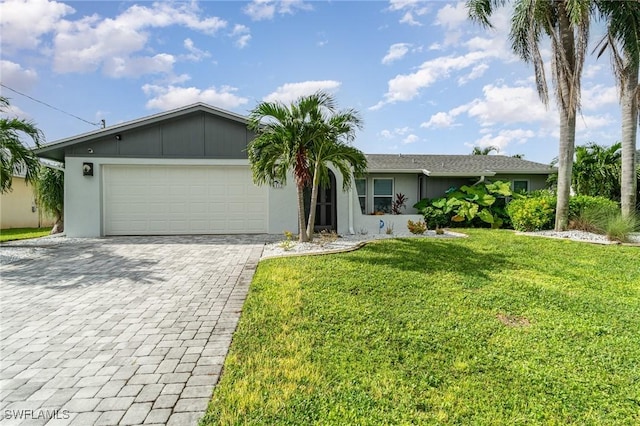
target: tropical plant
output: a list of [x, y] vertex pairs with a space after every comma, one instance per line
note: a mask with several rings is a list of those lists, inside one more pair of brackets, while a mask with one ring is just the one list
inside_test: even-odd
[[621, 204], [621, 211], [624, 216], [629, 217], [634, 215], [637, 200], [636, 153], [637, 127], [638, 129], [640, 94], [639, 80], [640, 66], [640, 1], [620, 1], [596, 0], [595, 3], [601, 18], [605, 20], [607, 25], [607, 32], [598, 45], [599, 50], [598, 57], [602, 55], [605, 50], [609, 50], [614, 71], [620, 91], [622, 126]]
[[572, 175], [572, 186], [576, 194], [581, 195], [602, 196], [612, 200], [620, 200], [620, 181], [621, 143], [616, 143], [608, 147], [601, 146], [592, 142], [586, 145], [576, 147], [575, 158]]
[[421, 235], [425, 233], [427, 230], [427, 225], [424, 221], [418, 220], [420, 221], [415, 222], [411, 220], [408, 220], [407, 225], [408, 230], [413, 234], [417, 235]]
[[490, 155], [492, 151], [493, 152], [499, 153], [499, 148], [494, 146], [490, 146], [483, 148], [474, 145], [471, 155]]
[[[566, 229], [568, 222], [568, 210], [575, 140], [576, 113], [579, 106], [582, 70], [586, 53], [589, 29], [589, 17], [592, 5], [591, 0], [515, 0], [513, 15], [511, 21], [510, 38], [513, 51], [525, 62], [533, 64], [537, 89], [541, 100], [547, 106], [549, 98], [548, 88], [544, 67], [544, 63], [540, 49], [544, 34], [551, 40], [551, 68], [560, 118], [559, 159], [556, 218], [555, 226], [558, 231]], [[505, 4], [508, 0], [467, 0], [467, 6], [470, 18], [486, 27], [492, 27], [490, 17], [496, 8]]]
[[[514, 196], [509, 182], [496, 181], [496, 182], [487, 182], [481, 185], [463, 186], [450, 192], [444, 197], [431, 200], [425, 198], [413, 206], [424, 215], [428, 226], [432, 228], [432, 223], [440, 221], [443, 216], [455, 223], [464, 223], [472, 226], [477, 219], [490, 225], [494, 228], [500, 228], [504, 223], [506, 215], [496, 202], [499, 198]], [[442, 224], [438, 223], [435, 227]]]
[[392, 214], [397, 215], [403, 214], [402, 213], [402, 209], [406, 209], [406, 205], [407, 197], [403, 194], [401, 193], [397, 193], [395, 199], [392, 203], [391, 210], [392, 210]]
[[[25, 173], [25, 180], [30, 183], [34, 183], [37, 178], [39, 167], [39, 160], [32, 150], [23, 144], [21, 136], [27, 136], [34, 142], [36, 147], [39, 147], [44, 138], [43, 134], [32, 121], [15, 118], [2, 117], [0, 120], [0, 194], [11, 190], [13, 174], [18, 169], [23, 169]], [[10, 104], [8, 99], [0, 96], [0, 112], [4, 112], [9, 108]]]
[[[285, 185], [288, 172], [292, 172], [296, 182], [298, 210], [299, 242], [307, 241], [313, 237], [318, 186], [329, 184], [329, 164], [333, 165], [343, 176], [343, 189], [348, 189], [353, 181], [353, 176], [361, 176], [366, 169], [366, 158], [362, 152], [349, 145], [357, 129], [363, 124], [356, 110], [336, 111], [334, 98], [326, 92], [320, 91], [312, 95], [301, 97], [287, 106], [280, 102], [260, 102], [249, 114], [249, 128], [258, 134], [249, 144], [247, 150], [255, 184]], [[310, 212], [308, 222], [305, 217], [304, 190], [310, 185], [312, 188]]]
[[55, 218], [55, 222], [51, 234], [63, 232], [64, 228], [63, 218], [64, 206], [64, 171], [42, 166], [35, 185], [37, 202], [41, 209], [49, 213]]

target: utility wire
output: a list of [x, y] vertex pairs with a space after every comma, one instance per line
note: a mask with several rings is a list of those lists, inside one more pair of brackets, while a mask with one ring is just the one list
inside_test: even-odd
[[34, 101], [44, 105], [48, 107], [58, 111], [75, 118], [79, 120], [94, 126], [99, 126], [104, 128], [104, 121], [97, 123], [91, 122], [75, 115], [58, 108], [47, 103], [34, 98], [28, 95], [9, 87], [2, 83], [0, 83], [0, 87], [1, 86], [11, 91], [28, 98]]

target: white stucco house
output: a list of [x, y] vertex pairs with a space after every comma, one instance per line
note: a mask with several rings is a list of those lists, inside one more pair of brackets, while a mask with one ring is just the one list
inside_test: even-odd
[[[206, 234], [261, 233], [280, 234], [286, 231], [297, 232], [296, 190], [292, 178], [287, 185], [256, 186], [253, 182], [245, 147], [255, 136], [247, 127], [247, 117], [199, 103], [53, 142], [37, 150], [39, 157], [65, 163], [65, 230], [69, 237], [91, 237], [121, 235]], [[449, 187], [476, 182], [481, 179], [511, 180], [516, 188], [532, 190], [544, 187], [547, 176], [555, 171], [546, 165], [504, 156], [368, 154], [369, 174], [346, 192], [342, 192], [342, 178], [338, 172], [332, 176], [331, 188], [321, 190], [317, 212], [317, 229], [332, 229], [339, 233], [380, 232], [380, 220], [397, 230], [406, 226], [407, 219], [418, 220], [417, 212], [410, 207], [422, 198], [441, 196]], [[380, 216], [373, 213], [389, 212], [391, 203], [399, 192], [407, 197], [405, 214]]]

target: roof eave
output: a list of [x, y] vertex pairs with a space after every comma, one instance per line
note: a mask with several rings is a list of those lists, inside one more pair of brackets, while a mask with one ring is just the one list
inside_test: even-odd
[[377, 168], [369, 168], [366, 172], [370, 174], [373, 173], [377, 173], [381, 174], [386, 173], [400, 173], [423, 174], [429, 176], [431, 172], [425, 169], [399, 169]]

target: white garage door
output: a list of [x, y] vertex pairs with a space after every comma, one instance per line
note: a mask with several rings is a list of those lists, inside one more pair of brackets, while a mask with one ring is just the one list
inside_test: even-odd
[[104, 180], [104, 235], [212, 234], [235, 233], [267, 233], [267, 188], [253, 185], [249, 166], [166, 166], [110, 165], [103, 168]]

